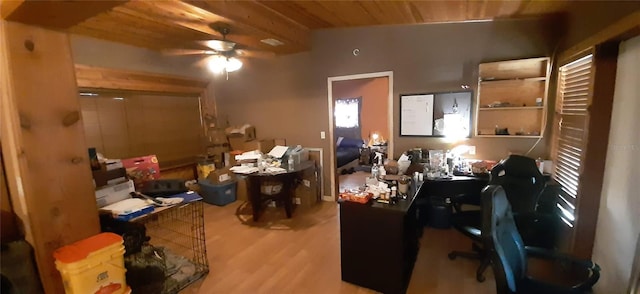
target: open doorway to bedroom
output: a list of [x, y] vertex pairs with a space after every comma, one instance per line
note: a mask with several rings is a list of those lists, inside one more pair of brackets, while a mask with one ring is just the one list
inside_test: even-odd
[[392, 154], [393, 133], [392, 120], [392, 72], [375, 73], [334, 77], [328, 78], [328, 96], [330, 123], [331, 155], [331, 187], [333, 199], [337, 199], [338, 192], [347, 187], [364, 184], [365, 177], [370, 174], [370, 169], [377, 153], [384, 158]]

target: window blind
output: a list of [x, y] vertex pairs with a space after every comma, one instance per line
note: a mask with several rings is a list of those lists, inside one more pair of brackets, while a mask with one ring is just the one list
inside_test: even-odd
[[176, 96], [130, 92], [91, 91], [87, 90], [81, 93], [80, 99], [86, 142], [89, 147], [94, 147], [107, 158], [128, 158], [153, 154], [157, 155], [161, 166], [168, 166], [193, 161], [197, 155], [203, 152], [201, 119], [200, 112], [200, 102], [198, 97]]
[[560, 67], [558, 83], [558, 96], [556, 102], [556, 120], [558, 129], [554, 137], [553, 155], [555, 163], [554, 179], [562, 186], [557, 205], [561, 219], [570, 227], [575, 224], [576, 206], [580, 196], [580, 175], [582, 171], [582, 162], [587, 135], [586, 130], [588, 122], [588, 108], [591, 100], [592, 68], [593, 56], [590, 54]]

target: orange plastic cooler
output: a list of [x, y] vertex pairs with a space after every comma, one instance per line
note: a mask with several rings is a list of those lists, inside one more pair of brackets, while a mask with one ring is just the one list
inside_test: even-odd
[[126, 284], [125, 275], [126, 270], [124, 266], [124, 249], [122, 236], [112, 233], [102, 233], [60, 248], [54, 252], [56, 266], [62, 276], [66, 294], [120, 294], [129, 293], [130, 291]]

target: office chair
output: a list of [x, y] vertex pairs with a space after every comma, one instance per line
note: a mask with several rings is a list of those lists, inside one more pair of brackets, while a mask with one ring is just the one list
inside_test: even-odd
[[[553, 223], [553, 216], [540, 216], [536, 211], [538, 201], [545, 187], [544, 178], [538, 169], [534, 160], [528, 157], [517, 155], [511, 155], [493, 167], [491, 171], [489, 184], [501, 185], [505, 190], [508, 198], [517, 216], [518, 227], [526, 238], [526, 245], [542, 245], [546, 248], [551, 248], [555, 243], [555, 238], [550, 237], [555, 233], [548, 233], [539, 227], [543, 224], [548, 225]], [[452, 217], [452, 224], [455, 229], [461, 232], [473, 241], [472, 246], [473, 252], [451, 251], [448, 256], [452, 260], [459, 256], [467, 258], [480, 259], [481, 263], [476, 272], [476, 279], [480, 282], [485, 281], [484, 272], [489, 265], [490, 261], [482, 245], [481, 228], [482, 214], [481, 210], [460, 211], [460, 204], [479, 204], [479, 199], [470, 199], [466, 195], [453, 199], [456, 212]]]
[[[589, 291], [599, 278], [600, 267], [591, 261], [578, 259], [541, 248], [525, 246], [516, 226], [510, 203], [503, 188], [497, 185], [489, 185], [483, 190], [482, 197], [482, 237], [484, 246], [490, 258], [496, 282], [497, 294], [516, 293], [584, 293]], [[573, 265], [588, 274], [587, 278], [572, 286], [561, 286], [534, 279], [526, 275], [529, 257], [560, 261], [560, 265]]]

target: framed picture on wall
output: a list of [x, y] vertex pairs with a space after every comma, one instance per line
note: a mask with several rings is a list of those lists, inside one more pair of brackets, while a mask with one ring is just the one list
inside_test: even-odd
[[469, 137], [471, 133], [471, 127], [472, 91], [459, 91], [455, 92], [429, 93], [400, 95], [400, 136], [441, 137], [456, 137], [460, 138]]

